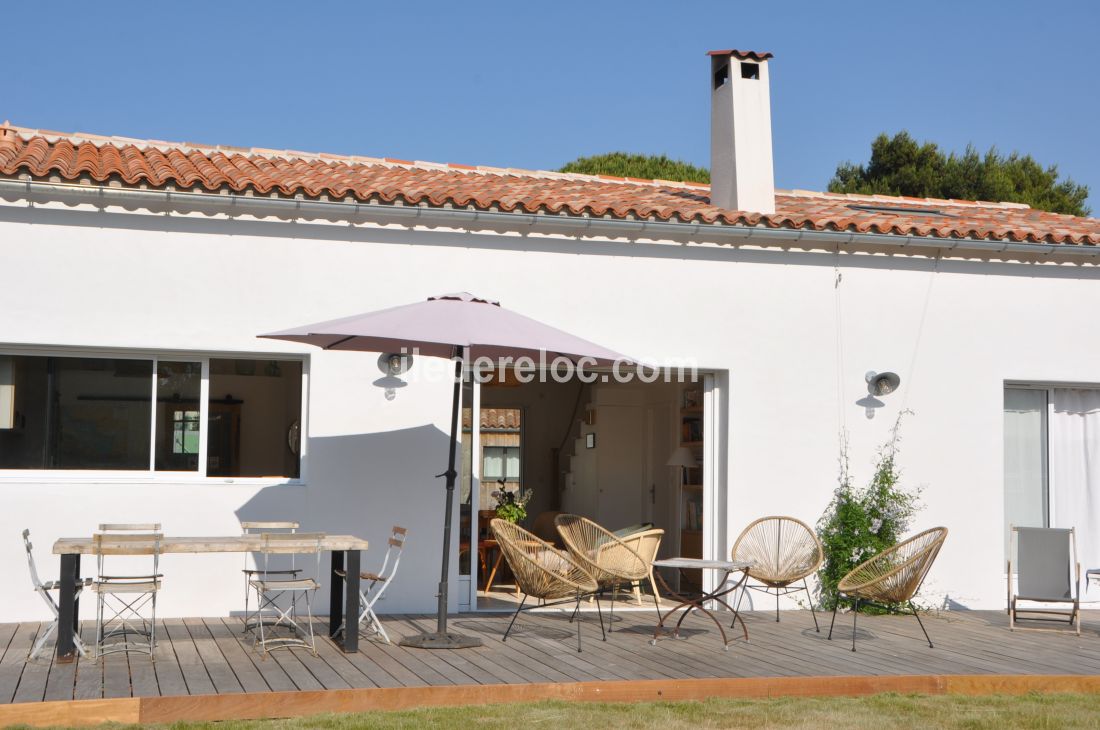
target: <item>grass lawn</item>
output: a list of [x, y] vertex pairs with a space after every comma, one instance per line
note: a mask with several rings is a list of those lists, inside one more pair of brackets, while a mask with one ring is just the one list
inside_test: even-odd
[[1034, 694], [1014, 696], [937, 696], [884, 694], [859, 698], [787, 698], [767, 700], [712, 699], [707, 701], [622, 704], [543, 702], [527, 705], [502, 705], [456, 708], [439, 708], [346, 715], [321, 715], [299, 719], [172, 724], [172, 730], [285, 730], [301, 728], [339, 730], [358, 728], [448, 728], [465, 727], [512, 730], [534, 728], [650, 728], [657, 730], [676, 728], [847, 728], [874, 730], [922, 728], [1100, 728], [1100, 713], [1096, 696], [1081, 694]]

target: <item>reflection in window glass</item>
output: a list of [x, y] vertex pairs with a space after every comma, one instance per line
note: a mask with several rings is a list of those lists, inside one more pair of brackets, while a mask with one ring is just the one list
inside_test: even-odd
[[149, 470], [152, 360], [7, 356], [5, 371], [8, 395], [12, 399], [11, 416], [0, 431], [0, 469]]
[[209, 366], [209, 383], [207, 466], [207, 476], [242, 477], [278, 476], [296, 478], [299, 474], [302, 362], [256, 359], [211, 359]]
[[190, 362], [157, 361], [157, 405], [155, 457], [155, 469], [170, 471], [198, 471], [200, 427], [199, 405], [201, 389], [201, 362]]

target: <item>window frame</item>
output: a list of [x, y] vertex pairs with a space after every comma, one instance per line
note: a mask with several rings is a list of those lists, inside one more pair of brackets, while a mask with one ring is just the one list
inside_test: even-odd
[[[145, 470], [59, 469], [0, 469], [0, 483], [51, 483], [212, 484], [254, 486], [304, 486], [308, 479], [308, 412], [310, 373], [309, 354], [265, 351], [191, 351], [152, 349], [55, 347], [49, 346], [28, 346], [0, 344], [0, 355], [35, 357], [153, 360], [153, 370], [150, 388], [152, 403], [149, 468]], [[243, 359], [298, 361], [302, 366], [299, 466], [299, 477], [234, 477], [206, 476], [211, 359]], [[201, 363], [199, 466], [197, 471], [155, 470], [157, 364], [161, 361]]]

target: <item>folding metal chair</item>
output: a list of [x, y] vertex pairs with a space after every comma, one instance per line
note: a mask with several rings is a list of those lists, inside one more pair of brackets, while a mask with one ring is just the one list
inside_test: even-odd
[[[1011, 630], [1020, 629], [1038, 630], [1038, 626], [1021, 626], [1017, 621], [1043, 621], [1068, 623], [1080, 636], [1080, 565], [1077, 558], [1074, 528], [1043, 528], [1011, 526], [1011, 543], [1018, 560], [1016, 590], [1013, 586], [1013, 565], [1010, 558], [1007, 568], [1008, 592], [1008, 610]], [[1070, 604], [1069, 608], [1061, 610], [1045, 607], [1019, 607], [1018, 601], [1045, 604]]]
[[[262, 534], [261, 552], [263, 556], [262, 576], [255, 577], [249, 582], [257, 595], [257, 612], [262, 615], [265, 610], [272, 610], [276, 617], [274, 621], [258, 621], [254, 644], [260, 644], [264, 659], [271, 650], [278, 648], [305, 647], [317, 656], [311, 609], [312, 595], [321, 586], [314, 578], [288, 577], [280, 579], [268, 577], [275, 574], [269, 569], [271, 555], [314, 555], [316, 560], [315, 575], [320, 575], [322, 533], [266, 533]], [[298, 600], [304, 598], [308, 632], [300, 626], [297, 609]], [[281, 626], [289, 629], [293, 635], [279, 637], [275, 630]], [[290, 604], [279, 605], [278, 600], [286, 595]]]
[[[254, 578], [280, 575], [296, 578], [302, 570], [296, 568], [294, 561], [295, 556], [291, 555], [290, 567], [286, 569], [276, 569], [268, 571], [262, 571], [255, 567], [249, 568], [250, 555], [245, 553], [245, 567], [242, 572], [245, 576], [245, 612], [243, 626], [243, 633], [254, 630], [262, 619], [261, 611], [250, 612], [250, 595], [253, 589], [251, 583]], [[278, 532], [296, 533], [300, 525], [297, 521], [243, 521], [241, 525], [243, 535], [247, 536], [256, 532]]]
[[[25, 529], [22, 533], [30, 575], [35, 590], [50, 609], [53, 616], [52, 622], [36, 641], [28, 655], [28, 659], [35, 659], [48, 641], [54, 634], [58, 626], [59, 608], [51, 592], [60, 589], [60, 581], [42, 582], [39, 576], [33, 554], [33, 546], [29, 537], [29, 529]], [[82, 656], [86, 656], [86, 649], [78, 635], [74, 634], [74, 642], [77, 652]], [[92, 579], [86, 578], [76, 585], [76, 595], [78, 598], [83, 588], [91, 585]]]
[[[386, 644], [392, 643], [373, 608], [391, 582], [398, 568], [406, 535], [408, 529], [393, 525], [381, 569], [377, 572], [364, 571], [360, 573], [361, 582], [360, 597], [361, 612], [358, 618], [358, 624], [361, 630], [365, 628], [368, 636], [378, 634]], [[337, 571], [339, 577], [346, 577], [346, 571]], [[346, 630], [346, 620], [340, 631]]]
[[[159, 523], [126, 524], [104, 523], [93, 537], [93, 551], [97, 560], [97, 577], [91, 588], [97, 595], [96, 660], [108, 653], [135, 651], [149, 654], [154, 661], [157, 594], [160, 589], [162, 576], [159, 572], [159, 556], [163, 539]], [[105, 558], [109, 555], [115, 556], [152, 555], [152, 573], [139, 575], [112, 575], [105, 571]], [[147, 620], [142, 611], [148, 607], [150, 615]]]

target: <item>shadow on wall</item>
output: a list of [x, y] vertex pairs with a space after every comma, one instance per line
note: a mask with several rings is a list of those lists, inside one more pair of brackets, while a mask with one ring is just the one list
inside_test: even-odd
[[[387, 613], [431, 611], [435, 604], [441, 556], [445, 482], [435, 476], [445, 469], [449, 436], [433, 425], [387, 432], [308, 439], [309, 468], [303, 514], [290, 515], [285, 512], [286, 501], [278, 486], [262, 489], [235, 512], [239, 521], [298, 520], [302, 531], [357, 535], [368, 540], [371, 548], [363, 554], [363, 570], [379, 570], [393, 524], [409, 528], [409, 536], [397, 576], [376, 610]], [[315, 614], [327, 614], [329, 601], [328, 554], [322, 555], [322, 588], [318, 593]]]

